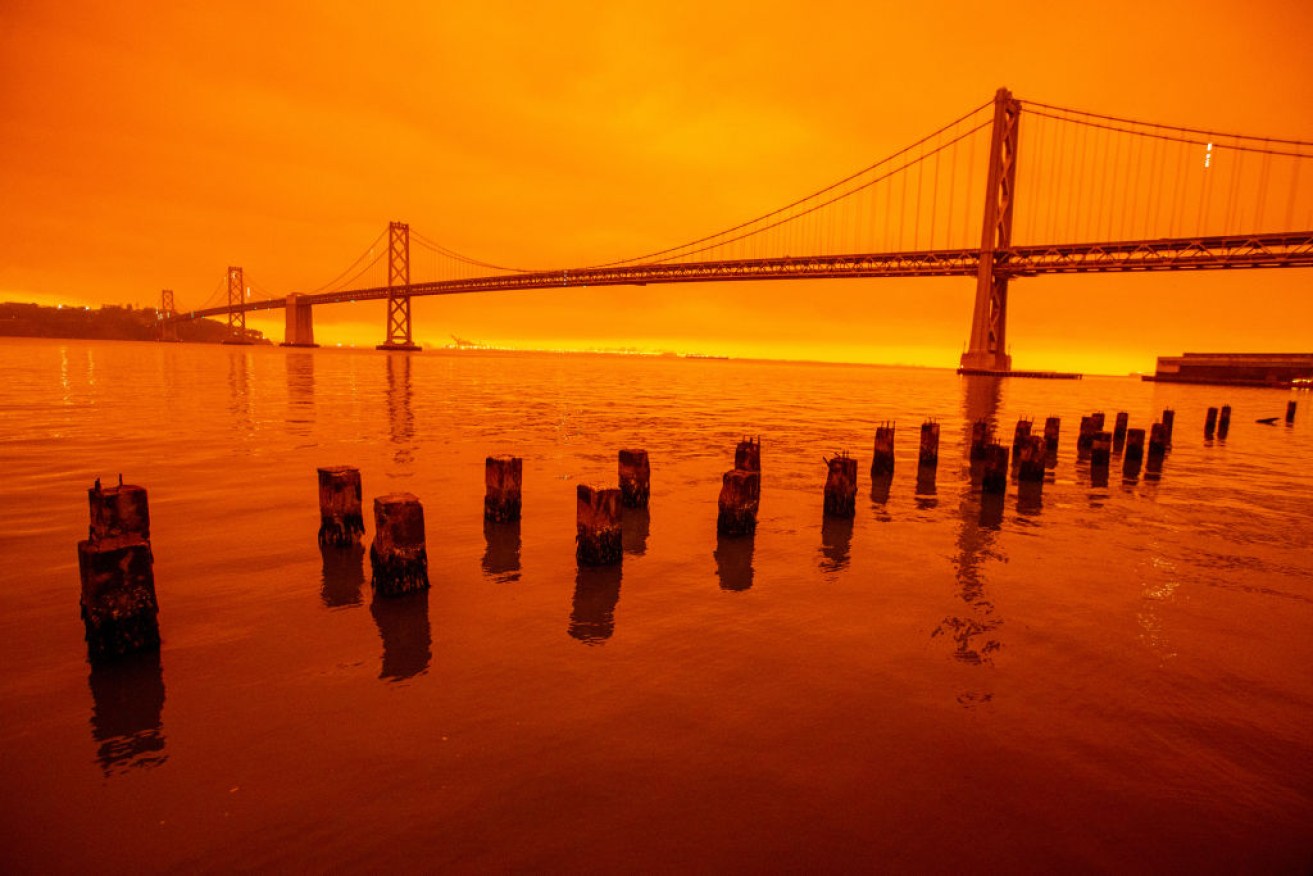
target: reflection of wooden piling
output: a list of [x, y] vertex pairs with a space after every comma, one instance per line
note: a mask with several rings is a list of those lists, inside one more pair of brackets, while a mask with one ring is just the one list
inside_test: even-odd
[[761, 447], [760, 437], [756, 439], [748, 438], [740, 442], [736, 448], [734, 469], [761, 473], [761, 461], [760, 457]]
[[824, 513], [831, 516], [850, 518], [855, 516], [855, 500], [857, 488], [857, 461], [844, 453], [827, 460], [828, 474], [824, 490]]
[[919, 469], [936, 469], [939, 453], [940, 425], [935, 421], [926, 421], [921, 427], [918, 465]]
[[873, 478], [891, 475], [894, 470], [894, 446], [895, 426], [893, 422], [887, 422], [878, 426], [875, 433], [871, 474]]
[[373, 589], [380, 595], [390, 596], [428, 588], [426, 541], [423, 509], [419, 499], [411, 493], [402, 492], [376, 497], [374, 501], [375, 533], [370, 550]]
[[1036, 482], [1042, 483], [1045, 472], [1045, 458], [1046, 454], [1044, 437], [1036, 435], [1028, 435], [1018, 449], [1018, 457], [1016, 463], [1018, 470], [1018, 480], [1025, 483]]
[[1161, 422], [1164, 428], [1164, 447], [1169, 449], [1172, 443], [1174, 428], [1174, 410], [1170, 408], [1165, 408], [1162, 413], [1162, 417]]
[[1212, 439], [1215, 433], [1218, 416], [1218, 408], [1214, 407], [1208, 407], [1206, 414], [1206, 418], [1204, 428], [1204, 434], [1206, 439]]
[[1217, 427], [1217, 435], [1220, 440], [1224, 440], [1228, 437], [1231, 415], [1231, 409], [1230, 405], [1223, 405], [1220, 411]]
[[1123, 461], [1123, 477], [1131, 479], [1137, 477], [1141, 466], [1144, 454], [1145, 434], [1144, 429], [1128, 429], [1125, 442]]
[[1014, 465], [1019, 464], [1022, 447], [1028, 444], [1031, 435], [1033, 424], [1032, 420], [1024, 418], [1020, 418], [1016, 425], [1014, 433], [1014, 439], [1012, 447], [1012, 456]]
[[972, 427], [970, 451], [970, 461], [982, 461], [985, 457], [985, 449], [989, 442], [990, 434], [989, 422], [985, 419], [980, 419], [973, 422]]
[[598, 488], [581, 484], [576, 489], [577, 501], [576, 505], [577, 539], [576, 557], [580, 564], [591, 566], [609, 565], [620, 561], [622, 557], [623, 537], [621, 511], [621, 491], [617, 488]]
[[362, 508], [362, 496], [361, 475], [358, 468], [349, 466], [333, 466], [317, 468], [321, 522], [318, 537], [320, 545], [345, 546], [358, 542], [364, 531]]
[[158, 608], [153, 578], [153, 558], [149, 538], [149, 513], [146, 489], [121, 483], [116, 487], [102, 488], [99, 479], [88, 492], [90, 511], [89, 538], [77, 544], [81, 585], [80, 605], [89, 657], [93, 662], [139, 651], [157, 650], [160, 643], [157, 618]]
[[619, 485], [622, 496], [622, 502], [626, 507], [637, 508], [644, 508], [648, 505], [650, 493], [650, 464], [646, 449], [620, 449], [618, 467], [619, 475]]
[[1006, 491], [1009, 469], [1009, 452], [1007, 447], [996, 443], [992, 443], [985, 446], [985, 455], [982, 476], [982, 491], [987, 494], [1002, 494]]
[[485, 458], [485, 488], [484, 519], [490, 522], [512, 522], [520, 519], [522, 504], [522, 459], [514, 456], [498, 456]]
[[1292, 400], [1288, 401], [1285, 416], [1285, 422], [1288, 424], [1293, 424], [1295, 420], [1297, 401]]
[[1112, 434], [1101, 430], [1094, 433], [1091, 443], [1090, 454], [1090, 462], [1092, 468], [1105, 468], [1109, 467], [1112, 444]]
[[1083, 458], [1088, 457], [1092, 449], [1094, 434], [1100, 430], [1096, 427], [1094, 418], [1090, 416], [1081, 416], [1077, 445], [1078, 456]]
[[746, 535], [755, 532], [757, 514], [760, 496], [760, 472], [735, 469], [724, 474], [721, 493], [719, 497], [717, 529], [721, 535], [730, 536]]
[[1125, 444], [1126, 434], [1128, 428], [1129, 416], [1128, 412], [1119, 412], [1116, 414], [1115, 427], [1113, 433], [1113, 446], [1114, 452], [1121, 452]]

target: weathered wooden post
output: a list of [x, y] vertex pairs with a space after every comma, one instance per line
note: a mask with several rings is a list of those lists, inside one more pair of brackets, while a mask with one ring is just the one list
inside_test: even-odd
[[317, 468], [321, 524], [318, 535], [320, 545], [345, 546], [358, 542], [364, 531], [362, 508], [362, 496], [361, 475], [358, 468], [350, 466], [331, 466]]
[[1090, 455], [1090, 461], [1091, 467], [1100, 468], [1107, 468], [1110, 463], [1110, 459], [1112, 443], [1112, 434], [1101, 430], [1094, 433], [1091, 444]]
[[937, 467], [939, 452], [940, 424], [932, 420], [928, 420], [921, 426], [918, 465], [919, 469], [929, 469], [932, 477], [934, 471]]
[[1019, 482], [1034, 482], [1042, 483], [1045, 472], [1045, 442], [1043, 437], [1036, 435], [1029, 435], [1018, 449], [1019, 460], [1017, 464]]
[[986, 451], [990, 438], [990, 427], [987, 419], [978, 419], [972, 425], [972, 430], [970, 452], [970, 460], [974, 462], [983, 461], [986, 455]]
[[1113, 434], [1113, 450], [1118, 453], [1122, 452], [1125, 444], [1126, 434], [1128, 428], [1129, 416], [1128, 412], [1118, 412], [1116, 415], [1115, 426]]
[[761, 473], [761, 461], [760, 457], [761, 447], [760, 437], [755, 439], [747, 438], [737, 444], [735, 455], [735, 469]]
[[1218, 408], [1214, 407], [1208, 407], [1206, 414], [1206, 419], [1204, 427], [1204, 435], [1207, 440], [1213, 439], [1215, 432], [1218, 415]]
[[514, 456], [490, 456], [485, 458], [485, 488], [484, 519], [490, 522], [512, 522], [520, 519], [522, 506], [522, 459]]
[[1091, 414], [1091, 419], [1093, 422], [1095, 427], [1094, 432], [1103, 431], [1105, 423], [1105, 413], [1101, 411], [1096, 411]]
[[1138, 475], [1141, 467], [1144, 454], [1145, 433], [1143, 429], [1129, 429], [1127, 433], [1123, 459], [1123, 477], [1134, 480]]
[[577, 538], [576, 556], [579, 564], [589, 566], [609, 565], [620, 561], [622, 557], [623, 540], [621, 510], [621, 491], [617, 488], [599, 488], [581, 484], [576, 489], [577, 505]]
[[894, 446], [895, 426], [894, 422], [886, 422], [877, 427], [875, 434], [871, 472], [872, 479], [891, 476], [894, 470]]
[[643, 449], [620, 449], [618, 461], [619, 483], [623, 505], [632, 508], [644, 508], [648, 506], [650, 491], [650, 465], [647, 451]]
[[1045, 468], [1055, 468], [1057, 460], [1060, 430], [1060, 417], [1048, 416], [1045, 422], [1044, 430], [1045, 452]]
[[428, 588], [426, 541], [423, 509], [419, 498], [407, 491], [376, 497], [374, 501], [375, 533], [370, 550], [372, 573], [371, 584], [378, 595], [391, 596]]
[[[1170, 408], [1165, 408], [1162, 413], [1162, 417], [1161, 422], [1164, 428], [1164, 448], [1171, 448], [1174, 429], [1174, 410]], [[1151, 430], [1150, 442], [1152, 446], [1152, 432]]]
[[1168, 432], [1166, 424], [1156, 421], [1151, 427], [1148, 446], [1147, 459], [1150, 463], [1156, 460], [1160, 462], [1165, 455], [1168, 444]]
[[1016, 425], [1014, 433], [1014, 440], [1012, 448], [1013, 465], [1016, 466], [1020, 464], [1022, 445], [1028, 445], [1032, 430], [1033, 421], [1024, 417], [1019, 419]]
[[718, 504], [717, 530], [719, 534], [727, 536], [738, 536], [751, 534], [755, 531], [760, 495], [760, 472], [735, 469], [724, 474]]
[[1077, 445], [1078, 457], [1087, 459], [1092, 449], [1094, 434], [1099, 431], [1095, 424], [1094, 418], [1090, 416], [1081, 416]]
[[985, 448], [985, 456], [982, 477], [982, 493], [1000, 495], [1005, 494], [1009, 471], [1009, 453], [1008, 448], [997, 443], [990, 443]]
[[1231, 416], [1231, 409], [1230, 405], [1223, 405], [1221, 409], [1217, 425], [1217, 435], [1220, 440], [1226, 440], [1229, 432], [1229, 427]]
[[855, 500], [857, 488], [857, 460], [844, 453], [827, 460], [828, 474], [824, 490], [824, 513], [831, 516], [849, 518], [855, 517]]
[[121, 475], [118, 487], [102, 488], [99, 479], [88, 492], [90, 511], [89, 538], [77, 544], [81, 585], [80, 610], [84, 625], [89, 657], [93, 662], [159, 647], [158, 608], [153, 578], [153, 556], [149, 540], [149, 510], [146, 490], [142, 487], [122, 484]]
[[1295, 400], [1288, 401], [1285, 416], [1285, 422], [1288, 424], [1294, 424], [1295, 418], [1297, 403]]

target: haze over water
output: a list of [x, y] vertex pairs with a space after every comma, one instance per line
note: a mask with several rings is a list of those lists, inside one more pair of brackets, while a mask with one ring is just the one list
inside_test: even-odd
[[[1313, 529], [1313, 398], [1271, 390], [1171, 386], [1108, 378], [1072, 382], [966, 380], [948, 371], [651, 358], [426, 352], [420, 355], [63, 341], [8, 341], [0, 347], [0, 431], [7, 482], [1, 501], [0, 786], [4, 787], [0, 863], [7, 872], [270, 869], [587, 870], [887, 870], [921, 872], [1052, 870], [1308, 872], [1313, 860], [1313, 566], [1307, 548]], [[87, 529], [86, 488], [117, 476], [149, 488], [162, 652], [92, 671], [85, 660], [75, 545]], [[424, 501], [432, 590], [416, 597], [374, 600], [365, 551], [320, 551], [315, 466], [359, 465], [368, 509], [373, 496], [406, 489]], [[975, 417], [993, 417], [1006, 444], [1019, 415], [1063, 417], [1059, 465], [1039, 504], [1019, 501], [1014, 483], [1001, 507], [984, 506], [968, 475], [964, 440]], [[580, 572], [574, 560], [574, 484], [614, 484], [618, 448], [647, 447], [653, 466], [650, 513], [627, 516], [622, 567]], [[1177, 409], [1175, 443], [1159, 480], [1123, 483], [1116, 456], [1108, 486], [1095, 486], [1074, 448], [1081, 414], [1129, 410], [1131, 427], [1147, 428], [1165, 406]], [[716, 495], [742, 435], [762, 436], [763, 492], [758, 533], [749, 540], [716, 539]], [[518, 527], [483, 525], [483, 457], [506, 452], [524, 457], [524, 519]], [[822, 518], [823, 458], [843, 448], [859, 457], [858, 517], [851, 524]], [[876, 423], [897, 420], [897, 470], [886, 501], [870, 495], [870, 447]], [[936, 492], [916, 495], [916, 430], [926, 416], [943, 424]], [[1234, 412], [1228, 441], [1204, 442], [1204, 409], [1229, 402]], [[1300, 401], [1296, 425], [1261, 426], [1293, 397]]]

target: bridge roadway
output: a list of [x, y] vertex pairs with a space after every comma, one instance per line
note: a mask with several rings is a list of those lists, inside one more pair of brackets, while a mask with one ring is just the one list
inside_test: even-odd
[[[893, 253], [790, 257], [674, 263], [651, 263], [494, 275], [456, 280], [416, 283], [406, 286], [369, 288], [300, 296], [302, 306], [386, 299], [391, 295], [425, 296], [548, 288], [762, 280], [948, 276], [977, 276], [981, 250], [969, 249]], [[1313, 236], [1313, 232], [1149, 240], [1092, 244], [1017, 246], [995, 252], [995, 271], [1015, 277], [1047, 274], [1292, 267], [1313, 267]], [[231, 310], [258, 311], [285, 307], [285, 298], [252, 301]], [[184, 320], [230, 313], [228, 305], [176, 314], [176, 319]]]

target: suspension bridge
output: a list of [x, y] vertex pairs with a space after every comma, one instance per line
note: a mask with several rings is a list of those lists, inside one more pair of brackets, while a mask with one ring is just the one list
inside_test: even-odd
[[313, 307], [370, 300], [387, 300], [384, 350], [419, 350], [413, 339], [410, 301], [412, 297], [568, 287], [837, 278], [957, 276], [976, 278], [970, 336], [959, 365], [965, 373], [1013, 373], [1006, 339], [1009, 284], [1013, 279], [1048, 274], [1313, 267], [1313, 229], [1313, 212], [1313, 143], [1210, 131], [1144, 122], [1017, 99], [1005, 88], [992, 99], [881, 161], [766, 214], [674, 247], [600, 264], [550, 270], [507, 267], [461, 255], [399, 222], [392, 222], [349, 267], [322, 288], [300, 294], [251, 296], [252, 285], [241, 267], [232, 267], [201, 308], [177, 311], [172, 291], [162, 293], [162, 332], [175, 338], [178, 321], [226, 315], [232, 343], [247, 342], [246, 313], [285, 308], [287, 346], [314, 346]]

